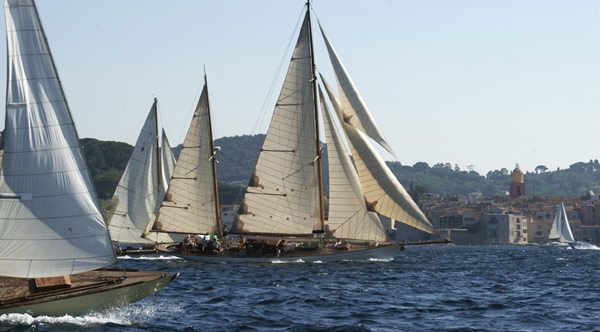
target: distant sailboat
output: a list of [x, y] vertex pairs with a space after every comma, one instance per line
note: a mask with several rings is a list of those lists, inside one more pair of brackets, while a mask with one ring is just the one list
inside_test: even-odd
[[[352, 163], [330, 114], [322, 93], [320, 93], [329, 158], [330, 195], [328, 221], [325, 217], [321, 164], [321, 152], [318, 101], [309, 4], [290, 63], [256, 167], [231, 232], [241, 237], [240, 243], [222, 250], [206, 250], [205, 246], [170, 248], [169, 252], [191, 260], [215, 262], [224, 261], [261, 261], [284, 260], [322, 261], [392, 259], [402, 247], [390, 241], [377, 214], [384, 215], [430, 233], [434, 233], [433, 227], [407, 193], [369, 142], [368, 136], [392, 153], [391, 148], [376, 124], [324, 32], [323, 33], [340, 89], [340, 99], [325, 85], [338, 119], [342, 124], [356, 167]], [[193, 219], [193, 223], [204, 227], [187, 228], [186, 232], [194, 234], [221, 233], [220, 218], [211, 211], [203, 220]], [[212, 146], [212, 137], [208, 140], [201, 141], [201, 145]], [[202, 158], [206, 171], [211, 169]], [[207, 104], [199, 109], [211, 110]]]
[[[152, 223], [164, 196], [174, 167], [174, 158], [166, 136], [163, 130], [162, 148], [159, 148], [158, 135], [158, 102], [155, 98], [135, 145], [128, 163], [116, 189], [109, 206], [106, 211], [106, 218], [112, 240], [119, 244], [119, 251], [125, 254], [146, 253], [154, 253], [154, 243], [177, 241], [168, 233], [150, 233], [146, 231]], [[127, 247], [131, 244], [142, 244], [151, 245], [144, 247]]]
[[0, 178], [0, 299], [0, 313], [30, 313], [34, 315], [50, 315], [79, 314], [127, 304], [150, 295], [167, 285], [176, 275], [158, 271], [126, 271], [101, 269], [117, 263], [110, 237], [81, 150], [78, 137], [37, 11], [33, 0], [4, 0], [5, 18], [7, 30], [8, 71], [6, 107], [5, 147]]
[[552, 243], [563, 244], [567, 244], [574, 248], [575, 241], [568, 221], [567, 216], [564, 205], [562, 199], [561, 199], [556, 212], [555, 217], [550, 230], [549, 239]]

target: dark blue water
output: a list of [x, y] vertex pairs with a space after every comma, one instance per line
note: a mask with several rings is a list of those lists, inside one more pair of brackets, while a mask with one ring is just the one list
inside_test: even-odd
[[422, 246], [409, 247], [390, 262], [347, 262], [322, 264], [302, 263], [274, 264], [214, 264], [193, 263], [172, 259], [121, 259], [122, 266], [130, 268], [164, 270], [181, 273], [181, 277], [157, 294], [125, 309], [80, 317], [31, 317], [27, 315], [0, 316], [0, 331], [114, 330], [125, 331], [449, 331], [600, 331], [600, 249], [576, 250], [558, 247], [496, 247]]

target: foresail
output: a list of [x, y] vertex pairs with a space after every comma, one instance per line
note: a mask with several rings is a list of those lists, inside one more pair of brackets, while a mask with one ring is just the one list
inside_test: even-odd
[[163, 232], [205, 234], [217, 231], [216, 227], [217, 223], [216, 218], [214, 181], [212, 163], [212, 142], [210, 138], [210, 124], [208, 110], [208, 95], [207, 86], [205, 85], [191, 122], [165, 196], [157, 215], [153, 230]]
[[116, 260], [109, 235], [80, 149], [78, 137], [35, 6], [34, 1], [22, 1], [4, 0], [7, 35], [8, 72], [6, 110], [5, 145], [0, 182], [0, 275], [27, 278], [68, 275], [83, 272], [114, 264]]
[[[392, 172], [370, 144], [365, 134], [355, 128], [347, 122], [345, 117], [340, 117], [339, 120], [343, 127], [358, 173], [360, 182], [368, 209], [388, 217], [399, 221], [429, 233], [434, 233], [433, 227], [399, 182]], [[339, 117], [342, 113], [339, 101], [329, 86], [323, 81], [325, 88]]]
[[125, 243], [149, 243], [154, 242], [142, 237], [144, 231], [155, 213], [157, 202], [159, 196], [157, 156], [156, 107], [154, 102], [149, 112], [143, 127], [139, 135], [125, 170], [121, 178], [110, 203], [105, 213], [111, 236], [113, 241]]
[[575, 240], [571, 230], [564, 205], [561, 200], [561, 209], [563, 216], [562, 228], [561, 237], [561, 242], [565, 242], [569, 243], [571, 242], [575, 242]]
[[395, 157], [393, 150], [386, 140], [353, 82], [328, 37], [321, 26], [319, 25], [336, 77], [338, 83], [341, 105], [344, 115], [344, 119], [356, 129], [361, 131], [371, 138], [383, 147]]
[[375, 241], [387, 241], [387, 235], [377, 213], [368, 211], [365, 202], [363, 193], [360, 187], [358, 176], [335, 125], [324, 99], [320, 86], [319, 91], [328, 151], [329, 181], [329, 213], [327, 223], [328, 228], [336, 238]]
[[170, 144], [163, 128], [162, 134], [161, 151], [161, 172], [162, 176], [161, 185], [162, 192], [161, 199], [164, 194], [169, 183], [174, 170], [175, 164], [175, 159]]
[[155, 222], [155, 215], [158, 211], [161, 205], [170, 182], [171, 177], [173, 173], [175, 165], [175, 159], [164, 129], [162, 131], [162, 139], [160, 153], [161, 151], [161, 173], [162, 177], [159, 189], [158, 199], [156, 201], [155, 213], [149, 221], [143, 234], [143, 237], [156, 243], [179, 242], [182, 240], [182, 235], [159, 232], [151, 232]]
[[233, 232], [284, 234], [312, 234], [313, 230], [320, 229], [320, 214], [318, 176], [315, 160], [317, 155], [314, 104], [314, 98], [310, 83], [313, 78], [309, 34], [309, 21], [305, 16], [283, 86], [275, 107], [274, 113], [253, 175], [232, 229]]

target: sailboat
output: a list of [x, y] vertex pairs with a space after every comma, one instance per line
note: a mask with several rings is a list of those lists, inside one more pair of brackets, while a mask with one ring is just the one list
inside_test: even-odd
[[[351, 150], [354, 163], [350, 159], [321, 91], [321, 101], [329, 158], [330, 189], [327, 221], [324, 201], [321, 162], [322, 151], [320, 137], [319, 113], [309, 1], [307, 9], [290, 63], [256, 167], [230, 233], [223, 245], [210, 242], [196, 244], [194, 240], [176, 247], [168, 247], [165, 251], [190, 260], [210, 262], [235, 261], [320, 261], [324, 262], [346, 260], [392, 259], [403, 246], [390, 241], [379, 218], [379, 214], [389, 217], [430, 233], [435, 233], [432, 226], [389, 169], [369, 141], [369, 137], [393, 154], [392, 150], [378, 127], [324, 31], [321, 29], [339, 86], [340, 97], [322, 80]], [[214, 191], [206, 197], [202, 218], [190, 207], [178, 212], [189, 216], [169, 219], [170, 227], [162, 227], [168, 232], [180, 227], [190, 234], [214, 233], [221, 237], [221, 222], [218, 214], [210, 207], [217, 197]], [[210, 109], [207, 96], [199, 102], [198, 109], [207, 112], [194, 115], [203, 121], [207, 130], [200, 144], [205, 146], [204, 157], [194, 166], [206, 173], [215, 168], [210, 163], [212, 140], [210, 132]], [[175, 204], [161, 207], [157, 221], [161, 221], [163, 211], [174, 211]], [[178, 220], [186, 220], [184, 226]], [[177, 190], [171, 186], [170, 192]]]
[[107, 222], [112, 239], [118, 248], [117, 253], [125, 255], [135, 255], [156, 253], [155, 244], [181, 241], [182, 237], [175, 240], [169, 233], [152, 233], [148, 232], [164, 196], [174, 167], [175, 161], [164, 130], [162, 134], [162, 148], [159, 147], [158, 124], [158, 100], [154, 97], [154, 101], [139, 135], [125, 170], [119, 182], [109, 206], [105, 212]]
[[573, 249], [576, 242], [573, 235], [568, 221], [566, 211], [562, 199], [561, 199], [556, 212], [555, 217], [552, 224], [549, 235], [549, 240], [554, 244], [570, 245]]
[[34, 0], [4, 0], [5, 18], [7, 30], [8, 76], [7, 84], [5, 142], [0, 181], [0, 303], [0, 314], [13, 313], [29, 313], [35, 315], [76, 315], [123, 305], [139, 300], [154, 293], [178, 276], [160, 271], [140, 271], [104, 269], [117, 263], [108, 231], [83, 156], [74, 124], [35, 5]]

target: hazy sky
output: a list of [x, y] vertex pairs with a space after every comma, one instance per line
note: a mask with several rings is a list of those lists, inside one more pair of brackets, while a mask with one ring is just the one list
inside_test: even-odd
[[[542, 164], [553, 170], [567, 167], [574, 162], [600, 158], [596, 140], [600, 122], [600, 1], [446, 1], [319, 0], [312, 3], [315, 12], [400, 162], [409, 166], [419, 161], [457, 164], [465, 170], [469, 164], [481, 173], [504, 167], [511, 170], [517, 162], [526, 171]], [[173, 146], [182, 141], [203, 82], [203, 64], [207, 68], [211, 106], [216, 137], [266, 132], [276, 97], [279, 93], [282, 77], [276, 75], [283, 59], [285, 74], [290, 55], [285, 49], [297, 36], [296, 26], [304, 4], [303, 0], [239, 1], [163, 0], [37, 0], [38, 8], [80, 136], [134, 143], [154, 97], [158, 97], [162, 122]], [[335, 82], [320, 34], [315, 30], [317, 65], [331, 83]], [[6, 78], [6, 66], [0, 66], [0, 75]], [[6, 54], [5, 43], [0, 43], [0, 54]], [[1, 80], [0, 90], [5, 91], [5, 80]], [[268, 94], [275, 79], [275, 92]], [[390, 154], [383, 154], [384, 159], [391, 160]]]

